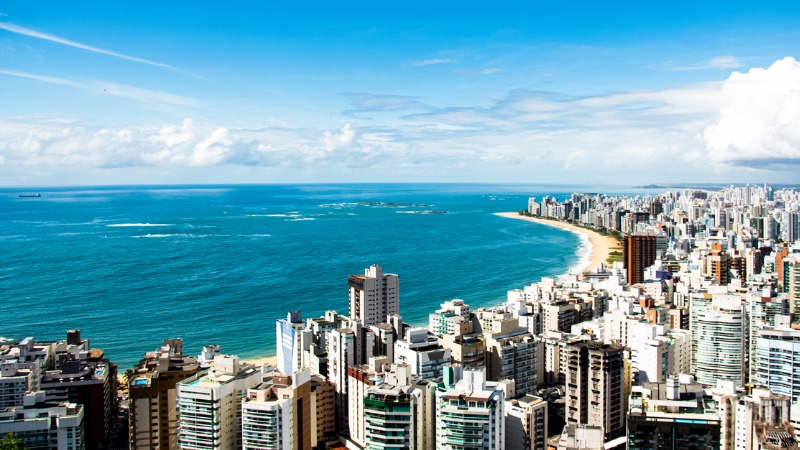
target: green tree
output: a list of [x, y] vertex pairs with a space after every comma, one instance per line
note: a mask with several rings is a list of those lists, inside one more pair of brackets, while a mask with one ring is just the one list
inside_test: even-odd
[[0, 441], [0, 450], [26, 450], [23, 442], [16, 434], [12, 433], [7, 433]]

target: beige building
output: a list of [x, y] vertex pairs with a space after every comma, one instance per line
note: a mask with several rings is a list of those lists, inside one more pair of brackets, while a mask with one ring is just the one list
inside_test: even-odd
[[506, 401], [506, 419], [506, 448], [510, 449], [531, 450], [546, 450], [548, 437], [548, 413], [547, 402], [539, 397], [531, 395], [526, 395]]
[[314, 412], [311, 425], [312, 427], [312, 447], [316, 447], [321, 442], [329, 442], [339, 439], [336, 433], [335, 420], [335, 388], [334, 384], [318, 375], [311, 375], [311, 407]]
[[486, 363], [488, 378], [493, 381], [508, 380], [514, 380], [516, 385], [516, 391], [520, 393], [533, 393], [536, 385], [536, 356], [538, 344], [526, 328], [520, 328], [518, 318], [509, 318], [504, 320], [495, 320], [490, 330], [484, 329], [484, 333], [486, 349]]
[[246, 397], [242, 403], [242, 450], [276, 449], [311, 450], [314, 438], [312, 420], [315, 416], [312, 406], [312, 381], [309, 369], [302, 369], [291, 376], [276, 373], [260, 384], [248, 390]]
[[129, 414], [130, 446], [131, 450], [150, 449], [172, 450], [178, 448], [177, 431], [178, 422], [177, 418], [176, 387], [177, 383], [196, 374], [198, 370], [197, 358], [182, 355], [182, 339], [169, 339], [164, 341], [162, 347], [153, 352], [147, 353], [134, 370], [128, 381], [130, 400]]
[[395, 274], [383, 274], [380, 266], [374, 265], [366, 269], [364, 275], [352, 275], [348, 277], [350, 313], [350, 318], [366, 326], [388, 322], [388, 316], [399, 314], [399, 277]]
[[485, 367], [486, 363], [486, 344], [483, 336], [476, 334], [460, 335], [446, 334], [438, 341], [442, 348], [449, 349], [452, 363], [457, 363], [464, 367]]

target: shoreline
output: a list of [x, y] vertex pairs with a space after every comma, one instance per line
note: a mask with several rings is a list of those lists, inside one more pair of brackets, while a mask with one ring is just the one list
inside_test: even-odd
[[604, 236], [597, 232], [568, 223], [556, 220], [549, 220], [531, 216], [521, 215], [517, 212], [499, 212], [494, 215], [506, 218], [516, 219], [558, 228], [578, 234], [588, 239], [591, 249], [588, 261], [581, 261], [579, 266], [577, 266], [579, 270], [578, 277], [581, 278], [583, 273], [595, 270], [602, 264], [607, 264], [606, 262], [612, 252], [612, 248], [621, 246], [617, 240], [609, 236]]
[[269, 364], [276, 368], [277, 368], [277, 355], [269, 356], [255, 358], [251, 358], [241, 359], [243, 363], [253, 364], [256, 366], [261, 366]]
[[[541, 219], [536, 217], [519, 215], [519, 212], [498, 212], [494, 215], [505, 218], [517, 219], [562, 229], [568, 231], [578, 234], [582, 239], [586, 239], [590, 249], [588, 261], [584, 260], [580, 261], [578, 266], [576, 266], [579, 270], [578, 277], [581, 278], [583, 273], [589, 271], [596, 269], [601, 263], [605, 264], [613, 248], [621, 245], [613, 238], [608, 236], [604, 236], [594, 231], [561, 221]], [[251, 358], [242, 358], [241, 361], [259, 366], [267, 364], [277, 367], [277, 355]]]

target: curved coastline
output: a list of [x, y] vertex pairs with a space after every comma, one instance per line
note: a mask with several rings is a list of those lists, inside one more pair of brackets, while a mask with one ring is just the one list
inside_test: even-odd
[[[498, 212], [494, 215], [505, 218], [518, 219], [562, 229], [577, 234], [581, 242], [578, 249], [579, 263], [569, 271], [576, 271], [579, 277], [583, 272], [595, 269], [606, 262], [613, 248], [619, 245], [615, 239], [598, 233], [588, 229], [564, 222], [553, 220], [547, 220], [534, 217], [521, 215], [517, 212]], [[258, 365], [271, 364], [277, 367], [277, 356], [273, 354], [265, 357], [246, 358], [242, 361]]]
[[568, 231], [578, 234], [587, 239], [590, 247], [589, 255], [581, 257], [581, 261], [576, 267], [579, 276], [584, 272], [597, 269], [601, 264], [605, 264], [611, 253], [613, 247], [617, 247], [620, 244], [613, 238], [608, 236], [604, 236], [594, 231], [565, 222], [554, 220], [547, 220], [530, 216], [521, 215], [517, 212], [499, 212], [494, 215], [506, 218], [517, 219], [562, 229]]

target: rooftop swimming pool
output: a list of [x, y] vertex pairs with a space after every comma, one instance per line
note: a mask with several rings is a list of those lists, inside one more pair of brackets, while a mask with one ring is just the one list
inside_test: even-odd
[[133, 386], [138, 386], [136, 387], [143, 386], [147, 386], [149, 383], [147, 379], [145, 378], [141, 378], [133, 381]]

